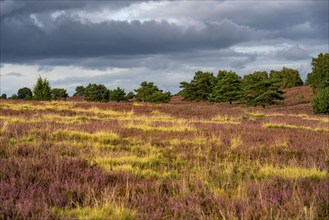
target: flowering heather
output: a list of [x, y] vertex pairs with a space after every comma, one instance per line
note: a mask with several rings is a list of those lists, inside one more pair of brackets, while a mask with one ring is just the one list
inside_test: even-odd
[[174, 102], [169, 104], [59, 102], [1, 101], [0, 107], [0, 219], [85, 219], [89, 218], [106, 219], [308, 219], [327, 219], [329, 215], [329, 164], [328, 117], [312, 115], [311, 104], [291, 99], [290, 104], [266, 109], [239, 106], [235, 104], [218, 104]]

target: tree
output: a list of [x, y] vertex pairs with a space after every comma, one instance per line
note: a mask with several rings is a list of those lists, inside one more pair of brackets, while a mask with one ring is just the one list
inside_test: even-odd
[[303, 82], [299, 74], [298, 70], [297, 70], [284, 67], [279, 71], [271, 70], [270, 75], [270, 79], [272, 79], [278, 81], [278, 84], [279, 88], [283, 89], [286, 88], [291, 88], [296, 86], [303, 85]]
[[36, 100], [43, 101], [47, 101], [51, 100], [52, 96], [51, 92], [51, 88], [49, 82], [46, 78], [44, 79], [41, 78], [41, 76], [39, 76], [33, 90], [34, 95], [34, 99]]
[[318, 92], [314, 98], [313, 101], [313, 109], [314, 113], [318, 114], [322, 113], [327, 114], [329, 114], [329, 87], [326, 87], [322, 89], [318, 91]]
[[278, 81], [274, 79], [269, 79], [267, 72], [254, 72], [253, 74], [245, 75], [242, 82], [244, 93], [244, 97], [248, 104], [256, 106], [259, 105], [263, 106], [265, 109], [266, 105], [271, 105], [276, 103], [276, 100], [282, 100], [284, 99], [283, 94], [283, 92], [279, 90]]
[[318, 90], [326, 87], [329, 86], [329, 53], [320, 53], [317, 58], [313, 58], [312, 61], [312, 72], [308, 74], [307, 79], [307, 84], [310, 84], [314, 92], [316, 93], [317, 91]]
[[22, 87], [24, 88], [20, 88], [17, 93], [17, 98], [20, 99], [24, 99], [28, 100], [32, 98], [33, 95], [31, 89], [26, 87]]
[[65, 101], [68, 96], [67, 91], [68, 90], [61, 88], [53, 88], [51, 91], [52, 95], [52, 99], [55, 100], [59, 100], [64, 99]]
[[136, 96], [133, 92], [129, 92], [126, 97], [127, 97], [128, 100], [135, 98]]
[[109, 91], [104, 85], [100, 84], [93, 84], [89, 83], [85, 89], [85, 90], [84, 94], [87, 101], [98, 101], [105, 102], [109, 100]]
[[136, 94], [137, 101], [140, 101], [145, 102], [148, 96], [149, 96], [158, 91], [159, 91], [158, 87], [152, 82], [148, 82], [144, 81], [140, 84], [140, 86], [139, 88], [135, 90]]
[[1, 95], [1, 99], [7, 99], [7, 95], [8, 94], [4, 93]]
[[171, 97], [171, 93], [169, 92], [163, 92], [160, 90], [161, 91], [156, 91], [156, 92], [146, 97], [146, 102], [162, 103], [166, 103], [170, 101]]
[[186, 82], [180, 82], [180, 88], [182, 88], [181, 92], [180, 93], [184, 101], [185, 100], [191, 100], [202, 101], [208, 100], [209, 97], [212, 92], [215, 85], [216, 85], [217, 79], [212, 73], [199, 71], [195, 73], [194, 77], [190, 83]]
[[17, 94], [13, 94], [11, 97], [8, 98], [11, 99], [17, 100], [18, 98]]
[[85, 94], [85, 89], [87, 89], [83, 86], [78, 86], [75, 88], [75, 92], [73, 96], [84, 96]]
[[242, 81], [241, 77], [236, 74], [235, 72], [229, 71], [230, 72], [224, 71], [220, 71], [217, 77], [218, 79], [217, 83], [214, 88], [209, 98], [209, 101], [214, 102], [229, 102], [231, 105], [232, 101], [235, 101], [241, 99], [242, 95]]
[[125, 93], [124, 89], [122, 89], [119, 87], [115, 88], [117, 89], [111, 90], [109, 92], [109, 100], [112, 101], [120, 102], [121, 101], [127, 101], [126, 93]]
[[141, 83], [139, 88], [134, 91], [138, 94], [136, 94], [137, 101], [150, 102], [166, 103], [167, 102], [170, 100], [171, 96], [170, 92], [164, 92], [161, 90], [159, 90], [157, 86], [152, 82], [147, 82], [145, 81]]

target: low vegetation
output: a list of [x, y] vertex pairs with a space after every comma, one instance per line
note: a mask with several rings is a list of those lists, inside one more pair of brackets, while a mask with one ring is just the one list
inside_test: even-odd
[[270, 108], [244, 107], [234, 103], [209, 104], [201, 102], [197, 103], [158, 104], [125, 102], [121, 103], [73, 102], [64, 101], [46, 102], [11, 100], [3, 100], [0, 105], [0, 219], [326, 219], [329, 215], [329, 175], [328, 120], [326, 116], [313, 115], [310, 103], [290, 106], [279, 106]]

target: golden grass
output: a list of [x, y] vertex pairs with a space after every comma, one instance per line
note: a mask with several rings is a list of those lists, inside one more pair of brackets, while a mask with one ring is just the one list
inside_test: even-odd
[[111, 143], [113, 141], [120, 140], [120, 139], [119, 135], [111, 131], [106, 131], [91, 133], [78, 131], [66, 130], [58, 130], [53, 133], [53, 137], [56, 139], [70, 140], [81, 141], [90, 141], [99, 142], [105, 144]]
[[53, 209], [54, 214], [58, 217], [64, 219], [101, 219], [99, 220], [104, 219], [120, 219], [125, 220], [134, 219], [138, 216], [136, 211], [125, 208], [122, 206], [107, 204], [103, 204], [105, 205], [99, 205], [92, 207], [79, 207], [71, 209], [59, 209], [57, 208]]
[[243, 141], [241, 137], [242, 136], [235, 136], [237, 137], [233, 137], [231, 140], [231, 148], [234, 149], [239, 147], [243, 145]]
[[268, 166], [263, 166], [258, 172], [256, 176], [260, 178], [280, 177], [286, 179], [310, 178], [321, 179], [323, 179], [328, 177], [328, 175], [327, 171], [322, 171], [316, 168], [309, 169], [301, 167], [292, 167], [294, 166], [289, 167], [279, 168], [266, 165]]
[[257, 117], [271, 117], [284, 116], [284, 114], [279, 113], [275, 113], [267, 114], [263, 112], [246, 112], [244, 113], [250, 116]]
[[305, 114], [299, 114], [293, 115], [295, 114], [290, 114], [287, 116], [292, 117], [300, 117], [305, 120], [314, 121], [318, 121], [322, 123], [327, 123], [328, 125], [329, 121], [329, 117], [316, 117]]
[[171, 132], [184, 132], [188, 131], [193, 132], [191, 131], [196, 131], [196, 128], [189, 124], [180, 122], [175, 123], [168, 126], [155, 126], [150, 123], [147, 122], [147, 121], [144, 123], [137, 123], [133, 121], [129, 121], [131, 122], [125, 123], [122, 126], [122, 127], [128, 129], [136, 129], [144, 131], [148, 131], [148, 132], [152, 131]]
[[177, 171], [173, 170], [166, 170], [163, 163], [161, 159], [161, 154], [152, 154], [148, 156], [142, 156], [144, 157], [133, 155], [127, 155], [115, 157], [116, 156], [98, 157], [94, 158], [92, 163], [98, 165], [103, 169], [108, 172], [115, 171], [124, 171], [135, 174], [137, 176], [145, 178], [153, 178], [157, 179], [164, 178], [176, 178], [180, 175]]
[[263, 127], [268, 128], [282, 128], [295, 129], [306, 130], [322, 132], [329, 132], [329, 129], [325, 128], [316, 128], [304, 126], [294, 125], [283, 124], [275, 123], [267, 123], [263, 124]]

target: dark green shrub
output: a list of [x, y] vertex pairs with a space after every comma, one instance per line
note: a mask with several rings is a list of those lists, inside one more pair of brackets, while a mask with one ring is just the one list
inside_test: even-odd
[[318, 114], [322, 113], [327, 114], [329, 114], [329, 87], [326, 87], [326, 88], [319, 90], [315, 97], [314, 96], [313, 103], [313, 109], [314, 113]]

